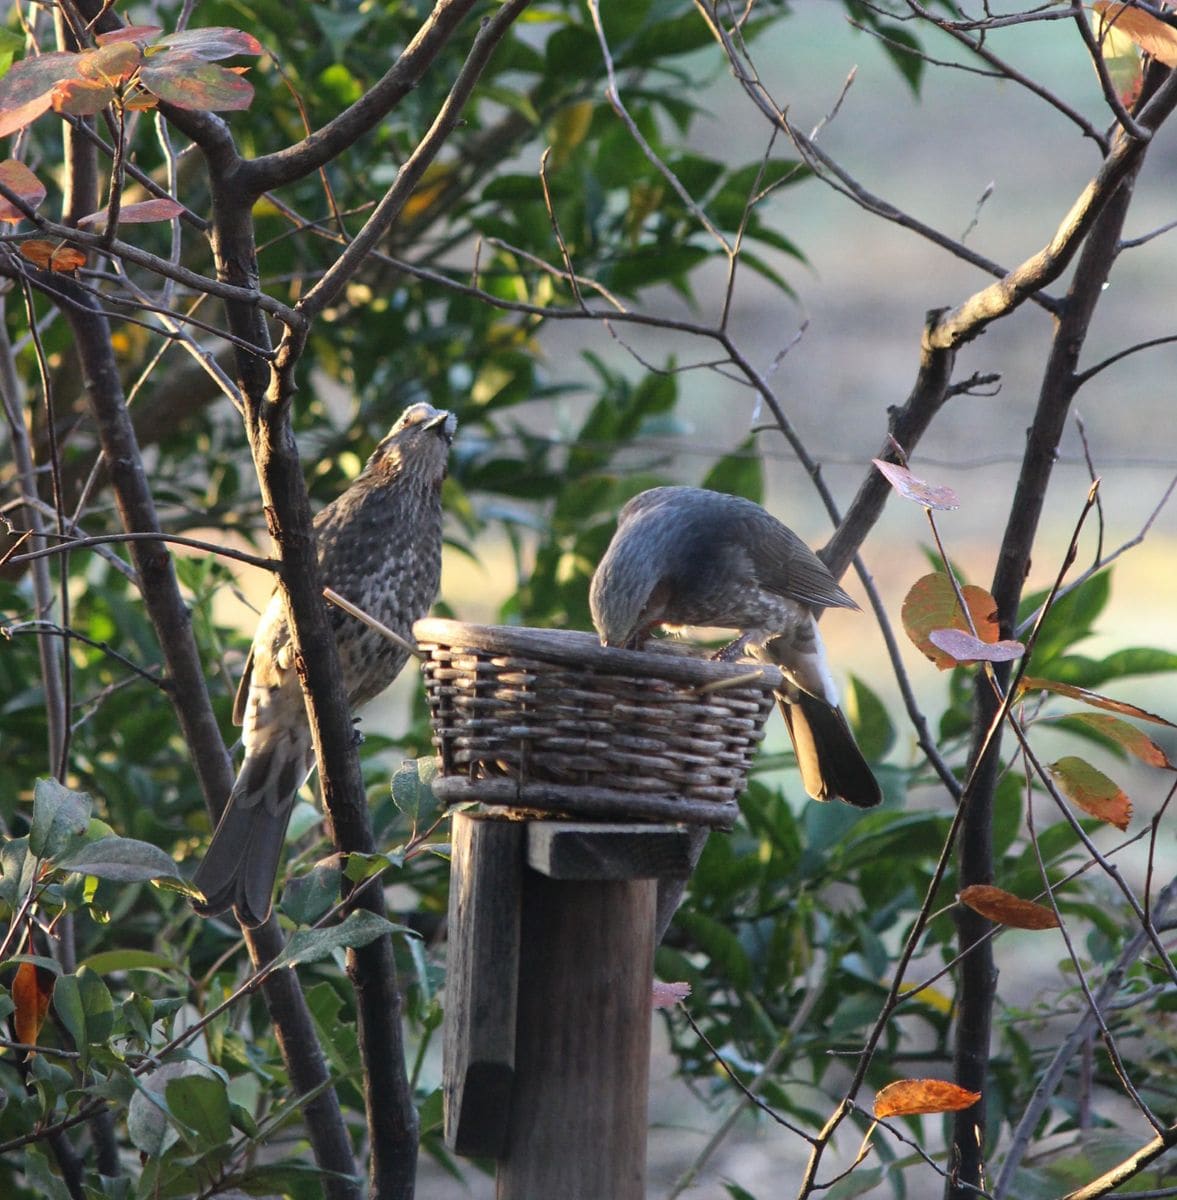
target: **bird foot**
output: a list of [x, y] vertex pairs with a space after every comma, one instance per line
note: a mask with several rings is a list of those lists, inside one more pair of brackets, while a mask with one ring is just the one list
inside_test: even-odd
[[750, 636], [749, 634], [744, 634], [726, 646], [715, 652], [712, 656], [712, 661], [727, 662], [734, 661], [743, 655]]

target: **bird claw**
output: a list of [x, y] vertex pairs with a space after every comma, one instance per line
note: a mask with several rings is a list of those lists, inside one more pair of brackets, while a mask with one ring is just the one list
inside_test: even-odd
[[715, 652], [712, 656], [712, 661], [727, 662], [734, 661], [742, 656], [749, 640], [751, 634], [745, 633], [726, 646]]

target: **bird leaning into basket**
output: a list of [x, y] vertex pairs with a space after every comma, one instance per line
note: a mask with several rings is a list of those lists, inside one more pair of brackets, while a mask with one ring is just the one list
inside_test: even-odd
[[[452, 413], [418, 402], [405, 410], [350, 487], [316, 516], [313, 528], [322, 582], [407, 641], [414, 622], [427, 614], [436, 597], [440, 579], [442, 540], [441, 488], [457, 420]], [[278, 865], [295, 796], [314, 766], [314, 753], [283, 599], [276, 590], [259, 622], [236, 696], [233, 719], [242, 726], [245, 757], [206, 854], [192, 881], [205, 897], [195, 908], [206, 917], [233, 908], [242, 924], [255, 928], [269, 917]], [[408, 659], [408, 650], [335, 606], [329, 610], [349, 701], [354, 710], [374, 698], [392, 683]]]
[[603, 645], [637, 648], [656, 625], [719, 627], [742, 632], [735, 647], [779, 667], [786, 680], [776, 696], [792, 741], [806, 793], [817, 801], [838, 798], [863, 809], [880, 803], [881, 791], [844, 717], [812, 610], [827, 607], [858, 608], [814, 552], [794, 533], [755, 502], [709, 490], [687, 487], [658, 487], [635, 495], [621, 510], [615, 534], [591, 581], [590, 600], [594, 623]]

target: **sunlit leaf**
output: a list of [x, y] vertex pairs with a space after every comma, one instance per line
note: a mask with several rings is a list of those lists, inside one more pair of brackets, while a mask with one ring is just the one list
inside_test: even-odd
[[248, 55], [258, 55], [264, 53], [264, 46], [248, 32], [229, 27], [208, 27], [190, 29], [169, 34], [157, 40], [156, 45], [199, 57], [206, 60], [215, 60], [239, 54]]
[[77, 74], [84, 79], [116, 83], [127, 80], [139, 66], [142, 60], [142, 52], [137, 44], [124, 40], [101, 46], [97, 49], [78, 55]]
[[938, 510], [951, 510], [959, 507], [959, 499], [954, 490], [946, 486], [929, 483], [917, 477], [906, 468], [878, 458], [872, 460], [874, 464], [887, 479], [898, 494], [925, 507]]
[[[18, 160], [8, 159], [0, 163], [0, 184], [21, 198], [30, 209], [36, 209], [46, 197], [46, 188], [26, 165]], [[0, 196], [0, 222], [16, 223], [24, 219], [24, 215], [14, 204]]]
[[1124, 3], [1099, 0], [1093, 7], [1101, 19], [1097, 24], [1098, 34], [1110, 27], [1124, 34], [1159, 62], [1169, 67], [1177, 66], [1177, 31], [1162, 21], [1148, 13]]
[[65, 244], [37, 239], [21, 242], [19, 246], [20, 254], [40, 268], [58, 272], [70, 272], [78, 269], [86, 263], [86, 254], [78, 249]]
[[1160, 746], [1134, 725], [1113, 715], [1101, 713], [1076, 713], [1067, 717], [1064, 723], [1077, 723], [1088, 727], [1151, 766], [1172, 770], [1177, 769]]
[[1177, 728], [1173, 722], [1157, 714], [1150, 712], [1128, 702], [1116, 699], [1079, 686], [1042, 678], [1026, 676], [1022, 679], [1019, 688], [1019, 692], [1042, 690], [1080, 700], [1091, 706], [1173, 728]]
[[1066, 756], [1049, 765], [1049, 769], [1062, 791], [1083, 810], [1123, 831], [1127, 829], [1132, 813], [1131, 800], [1116, 783], [1082, 758], [1075, 756]]
[[435, 161], [427, 166], [420, 181], [405, 203], [402, 212], [402, 221], [415, 221], [433, 207], [455, 181], [457, 173], [456, 167], [449, 163], [440, 163]]
[[[931, 640], [932, 632], [953, 629], [970, 632], [949, 578], [944, 572], [933, 572], [916, 581], [905, 598], [901, 614], [905, 630], [914, 644], [942, 671], [957, 666], [957, 660]], [[996, 602], [986, 590], [975, 585], [963, 585], [962, 593], [982, 642], [992, 644], [998, 643], [998, 625], [996, 619]]]
[[1019, 897], [1000, 888], [990, 885], [977, 884], [966, 887], [957, 895], [960, 901], [981, 915], [1001, 925], [1021, 929], [1036, 930], [1058, 927], [1060, 923], [1056, 914], [1052, 908]]
[[237, 73], [208, 62], [198, 55], [176, 52], [149, 59], [139, 75], [144, 87], [164, 101], [185, 109], [216, 111], [248, 109], [253, 97], [253, 87]]
[[[120, 223], [144, 223], [171, 219], [185, 211], [183, 205], [169, 198], [157, 198], [123, 206], [120, 210], [119, 219]], [[105, 209], [80, 218], [77, 223], [80, 228], [104, 228], [108, 222], [109, 210]]]
[[1011, 639], [986, 642], [963, 630], [949, 628], [933, 630], [928, 636], [932, 644], [949, 655], [958, 663], [966, 663], [980, 661], [1002, 662], [1015, 660], [1025, 653], [1024, 643]]
[[981, 1094], [969, 1090], [947, 1081], [926, 1078], [899, 1080], [887, 1085], [875, 1094], [874, 1115], [880, 1119], [893, 1116], [932, 1114], [959, 1111], [970, 1107], [981, 1099]]
[[57, 112], [80, 116], [94, 115], [103, 110], [114, 98], [115, 92], [111, 84], [99, 80], [81, 79], [70, 79], [61, 82], [54, 87], [51, 97], [52, 108]]
[[13, 1017], [16, 1040], [27, 1045], [37, 1045], [40, 1030], [47, 1016], [55, 982], [53, 973], [30, 962], [20, 962], [11, 984], [11, 993], [15, 1006]]

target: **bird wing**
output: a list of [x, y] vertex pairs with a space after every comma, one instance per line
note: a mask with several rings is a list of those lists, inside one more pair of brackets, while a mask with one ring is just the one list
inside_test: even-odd
[[857, 604], [837, 582], [821, 559], [794, 533], [769, 514], [754, 512], [742, 517], [746, 524], [746, 542], [757, 577], [763, 587], [791, 599], [815, 606], [857, 608]]

